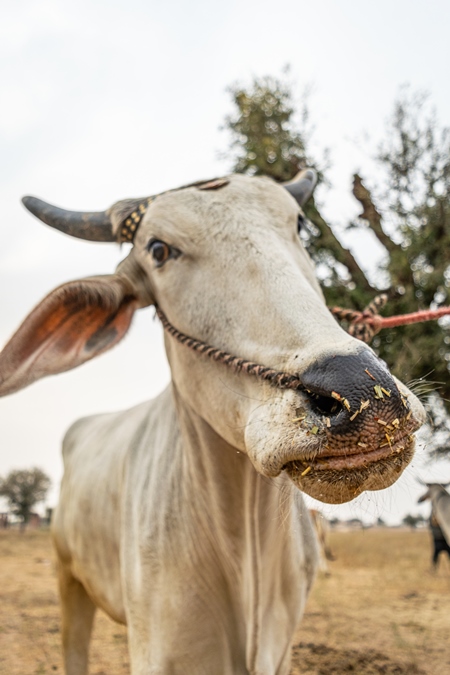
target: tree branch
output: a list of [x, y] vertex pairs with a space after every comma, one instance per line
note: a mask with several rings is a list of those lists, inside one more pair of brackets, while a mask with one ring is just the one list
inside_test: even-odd
[[336, 260], [347, 268], [353, 280], [358, 287], [372, 294], [378, 292], [378, 289], [372, 287], [350, 250], [344, 247], [337, 238], [330, 227], [322, 217], [315, 204], [313, 199], [311, 199], [308, 210], [307, 215], [320, 231], [320, 236], [317, 240], [316, 247], [331, 250]]
[[386, 248], [389, 253], [396, 251], [402, 250], [401, 246], [392, 241], [391, 239], [384, 231], [381, 224], [382, 220], [382, 216], [377, 210], [374, 204], [369, 190], [362, 184], [362, 179], [358, 174], [354, 174], [353, 187], [353, 194], [363, 207], [363, 211], [359, 217], [367, 221], [370, 227], [382, 245]]

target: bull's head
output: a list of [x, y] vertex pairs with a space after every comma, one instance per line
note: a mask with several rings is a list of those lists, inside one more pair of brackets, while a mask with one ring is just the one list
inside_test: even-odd
[[0, 354], [0, 394], [11, 393], [44, 376], [70, 369], [113, 347], [127, 331], [135, 310], [156, 303], [178, 330], [238, 356], [298, 376], [303, 384], [299, 391], [278, 389], [191, 351], [166, 335], [166, 345], [175, 387], [180, 400], [236, 448], [246, 453], [259, 473], [272, 478], [285, 471], [300, 489], [322, 501], [337, 503], [349, 500], [365, 490], [383, 489], [393, 483], [412, 458], [414, 445], [412, 434], [424, 420], [424, 410], [412, 393], [392, 376], [372, 350], [343, 331], [327, 309], [310, 260], [298, 236], [298, 224], [303, 217], [301, 206], [314, 190], [315, 172], [307, 171], [285, 189], [269, 179], [238, 175], [165, 193], [153, 199], [120, 201], [105, 213], [86, 214], [63, 211], [32, 198], [25, 198], [25, 205], [43, 221], [74, 236], [97, 241], [133, 241], [133, 247], [114, 275], [90, 278], [65, 284], [51, 293], [32, 312]]
[[440, 484], [434, 483], [422, 483], [427, 489], [425, 493], [419, 497], [418, 502], [419, 504], [427, 500], [434, 500], [441, 495], [446, 495], [448, 494], [446, 490], [450, 484], [450, 483], [445, 483]]

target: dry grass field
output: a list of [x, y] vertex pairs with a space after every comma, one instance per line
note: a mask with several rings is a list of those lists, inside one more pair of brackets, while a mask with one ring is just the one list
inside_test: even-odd
[[[331, 576], [318, 578], [295, 642], [292, 675], [339, 675], [349, 673], [356, 675], [450, 675], [450, 564], [444, 559], [436, 576], [429, 573], [430, 545], [428, 531], [411, 532], [382, 529], [371, 530], [332, 534], [332, 547], [337, 559], [331, 565]], [[60, 646], [58, 601], [49, 532], [31, 531], [22, 535], [16, 531], [0, 531], [1, 582], [0, 587], [0, 672], [4, 675], [38, 675], [63, 674]], [[125, 628], [115, 624], [98, 612], [91, 650], [91, 675], [127, 675], [129, 670]]]

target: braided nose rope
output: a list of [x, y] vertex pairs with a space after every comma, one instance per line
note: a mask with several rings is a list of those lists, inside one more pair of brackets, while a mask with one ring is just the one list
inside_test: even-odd
[[294, 375], [266, 367], [253, 362], [233, 355], [226, 351], [211, 346], [204, 342], [191, 337], [181, 332], [172, 325], [159, 307], [155, 305], [156, 313], [166, 331], [171, 335], [179, 342], [194, 351], [207, 356], [216, 361], [224, 364], [231, 368], [236, 373], [243, 372], [247, 374], [252, 375], [277, 387], [285, 389], [301, 390], [306, 391], [306, 390], [299, 377]]

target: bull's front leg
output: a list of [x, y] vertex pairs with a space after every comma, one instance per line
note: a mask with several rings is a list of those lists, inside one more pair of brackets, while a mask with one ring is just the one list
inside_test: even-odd
[[73, 577], [68, 565], [58, 561], [58, 576], [62, 616], [62, 638], [64, 665], [66, 675], [88, 675], [88, 661], [89, 647], [95, 611], [96, 607], [88, 595], [83, 585]]

